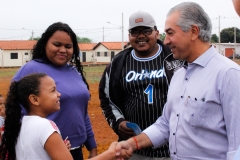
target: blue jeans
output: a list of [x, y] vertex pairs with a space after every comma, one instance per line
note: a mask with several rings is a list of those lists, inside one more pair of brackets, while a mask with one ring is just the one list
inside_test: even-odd
[[70, 152], [74, 160], [83, 160], [82, 148], [80, 146], [79, 148], [72, 150], [70, 150]]

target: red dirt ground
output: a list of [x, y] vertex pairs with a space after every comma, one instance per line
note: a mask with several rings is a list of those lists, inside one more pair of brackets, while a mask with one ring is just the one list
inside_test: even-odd
[[[98, 96], [98, 83], [94, 83], [96, 84], [90, 84], [90, 87], [91, 99], [89, 103], [89, 109], [88, 107], [89, 114], [91, 121], [97, 144], [98, 148], [98, 154], [99, 154], [108, 149], [109, 145], [114, 141], [117, 141], [117, 136], [113, 131], [108, 125], [102, 113]], [[0, 77], [0, 94], [2, 94], [5, 98], [7, 93], [10, 82], [12, 77], [3, 77], [5, 78]], [[85, 149], [87, 148], [83, 148], [84, 159], [87, 159], [88, 155], [89, 155], [87, 150]]]

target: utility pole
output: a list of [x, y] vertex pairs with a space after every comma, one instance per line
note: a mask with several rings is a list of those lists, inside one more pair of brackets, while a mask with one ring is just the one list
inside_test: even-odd
[[103, 28], [103, 43], [104, 41], [104, 26]]
[[236, 49], [236, 27], [234, 27], [234, 47], [233, 60], [235, 59]]
[[[29, 39], [33, 40], [34, 33], [32, 29], [31, 34], [31, 38]], [[24, 27], [21, 28], [29, 32], [31, 32], [29, 30], [24, 28]]]
[[32, 33], [31, 40], [33, 40], [33, 37], [34, 33], [32, 29]]
[[123, 22], [123, 12], [122, 14], [122, 51], [124, 48], [124, 28], [123, 25], [124, 27]]
[[119, 29], [121, 29], [122, 35], [122, 51], [124, 48], [124, 29], [123, 16], [123, 12], [122, 14], [122, 26], [117, 25], [107, 21], [107, 23], [120, 27]]
[[221, 37], [220, 30], [220, 14], [218, 19], [219, 21], [219, 53], [221, 53], [220, 50]]

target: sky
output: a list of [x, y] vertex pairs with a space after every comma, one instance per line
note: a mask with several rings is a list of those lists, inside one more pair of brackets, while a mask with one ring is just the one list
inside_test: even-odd
[[[174, 6], [185, 1], [183, 0], [0, 0], [0, 40], [28, 40], [31, 36], [33, 32], [33, 37], [40, 37], [42, 33], [46, 30], [48, 26], [55, 22], [59, 22], [60, 21], [68, 24], [79, 37], [87, 37], [96, 43], [101, 42], [122, 42], [122, 32], [124, 41], [128, 41], [128, 23], [130, 15], [140, 10], [150, 13], [154, 18], [160, 33], [164, 33], [164, 28], [167, 12]], [[240, 18], [235, 11], [231, 0], [191, 0], [201, 5], [208, 14], [212, 22], [212, 34], [219, 34], [219, 30], [230, 27], [236, 27], [240, 28]]]

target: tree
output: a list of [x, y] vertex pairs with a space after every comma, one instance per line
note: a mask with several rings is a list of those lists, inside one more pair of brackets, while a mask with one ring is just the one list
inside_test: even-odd
[[[234, 43], [234, 27], [230, 27], [232, 28], [226, 28], [222, 30], [220, 34], [221, 36], [221, 43]], [[240, 43], [240, 31], [237, 27], [236, 30], [236, 43]]]
[[212, 34], [211, 39], [211, 43], [218, 43], [219, 41], [219, 39], [217, 35], [216, 34]]
[[86, 37], [78, 37], [77, 35], [77, 41], [80, 43], [91, 43], [92, 41], [92, 40]]
[[164, 40], [166, 36], [166, 35], [167, 34], [164, 33], [160, 34], [160, 40], [164, 41]]
[[29, 39], [30, 40], [38, 40], [37, 41], [41, 38], [39, 37], [33, 37], [33, 39], [32, 38], [31, 36]]

